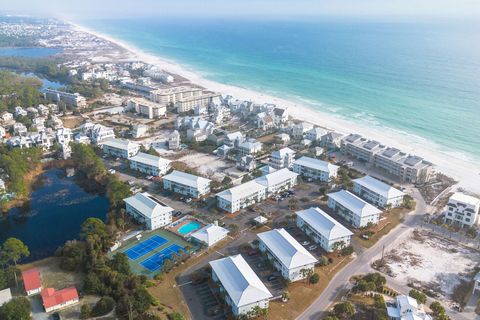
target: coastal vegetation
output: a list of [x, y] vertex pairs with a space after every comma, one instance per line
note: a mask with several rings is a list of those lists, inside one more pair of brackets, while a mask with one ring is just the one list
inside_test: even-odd
[[7, 111], [12, 111], [17, 106], [22, 106], [27, 107], [37, 105], [44, 101], [42, 96], [39, 91], [42, 82], [38, 79], [33, 77], [24, 77], [4, 70], [0, 70], [0, 112]]

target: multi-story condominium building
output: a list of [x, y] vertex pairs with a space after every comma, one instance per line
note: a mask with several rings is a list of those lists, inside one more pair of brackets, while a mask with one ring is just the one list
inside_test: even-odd
[[382, 145], [376, 141], [368, 140], [357, 134], [350, 134], [342, 139], [341, 152], [378, 168], [396, 177], [402, 182], [419, 183], [425, 183], [430, 179], [432, 172], [433, 164], [418, 156], [406, 154], [395, 148], [387, 147]]
[[82, 129], [83, 133], [88, 137], [89, 137], [94, 144], [100, 144], [104, 141], [110, 139], [115, 138], [115, 134], [112, 128], [104, 126], [100, 124], [94, 124], [90, 122], [83, 124]]
[[301, 229], [327, 252], [330, 252], [350, 245], [351, 237], [353, 233], [325, 212], [317, 207], [312, 207], [308, 209], [296, 212], [297, 216], [297, 226]]
[[315, 263], [317, 263], [317, 259], [312, 256], [305, 248], [288, 233], [285, 229], [281, 228], [257, 234], [260, 240], [259, 249], [267, 255], [268, 259], [272, 261], [274, 268], [278, 270], [286, 280], [297, 281], [305, 278], [306, 274], [301, 270], [314, 270]]
[[290, 168], [292, 166], [293, 162], [295, 159], [295, 151], [287, 147], [286, 147], [276, 151], [271, 152], [270, 162], [270, 166], [271, 166], [276, 169], [286, 168]]
[[206, 195], [210, 192], [210, 186], [211, 180], [183, 172], [175, 170], [173, 172], [163, 177], [163, 186], [165, 190], [170, 190], [177, 193], [190, 197], [195, 198], [199, 198]]
[[181, 140], [180, 133], [176, 130], [175, 130], [169, 135], [168, 140], [168, 146], [169, 150], [176, 150], [180, 148]]
[[166, 174], [170, 170], [171, 166], [171, 161], [154, 155], [147, 154], [147, 153], [140, 152], [129, 159], [131, 169], [142, 172], [148, 175], [157, 176], [162, 176]]
[[255, 179], [221, 192], [216, 195], [218, 207], [228, 212], [233, 213], [264, 200], [269, 196], [288, 190], [297, 184], [297, 174], [285, 168]]
[[172, 222], [172, 213], [174, 210], [161, 202], [145, 191], [144, 193], [138, 193], [130, 197], [123, 200], [125, 203], [127, 213], [139, 222], [145, 225], [148, 230], [153, 230], [167, 225]]
[[325, 182], [327, 182], [331, 179], [337, 176], [338, 169], [339, 167], [328, 162], [309, 157], [304, 156], [297, 160], [293, 163], [292, 170], [298, 174], [304, 177]]
[[242, 184], [221, 192], [216, 195], [217, 201], [217, 206], [221, 209], [231, 213], [233, 213], [250, 206], [256, 203], [258, 203], [266, 199], [266, 187], [255, 180], [252, 180]]
[[179, 113], [184, 113], [194, 109], [196, 106], [205, 107], [213, 103], [214, 100], [219, 98], [220, 96], [219, 94], [211, 92], [202, 92], [200, 96], [196, 96], [188, 97], [181, 98], [176, 101], [175, 106]]
[[472, 226], [479, 223], [479, 221], [480, 199], [459, 192], [455, 192], [450, 198], [447, 205], [447, 210], [445, 213], [445, 217], [444, 219], [446, 223], [450, 223], [462, 226]]
[[225, 303], [230, 306], [235, 317], [246, 314], [258, 307], [262, 309], [267, 309], [269, 305], [269, 301], [273, 296], [240, 254], [239, 255], [231, 256], [209, 262], [212, 269], [212, 280], [220, 286], [220, 291], [225, 293]]
[[286, 168], [281, 169], [269, 174], [265, 175], [255, 179], [256, 182], [265, 186], [266, 190], [267, 197], [282, 192], [289, 190], [294, 187], [297, 183], [297, 179], [298, 175], [297, 173], [293, 172]]
[[306, 139], [310, 140], [311, 141], [321, 141], [322, 137], [328, 133], [327, 130], [323, 129], [319, 127], [315, 127], [311, 129], [306, 133]]
[[130, 110], [135, 110], [135, 112], [144, 116], [150, 119], [164, 117], [166, 116], [166, 105], [159, 104], [142, 98], [136, 98], [128, 101], [127, 104], [127, 108]]
[[369, 222], [374, 224], [378, 223], [381, 211], [372, 205], [346, 190], [342, 190], [337, 192], [328, 194], [328, 207], [333, 210], [347, 221], [352, 224], [353, 227], [358, 228], [365, 227]]
[[61, 101], [65, 103], [67, 105], [75, 107], [80, 108], [86, 107], [87, 105], [86, 99], [84, 97], [77, 93], [69, 93], [51, 89], [45, 89], [44, 92], [44, 97], [45, 99], [50, 101], [57, 102], [57, 103]]
[[389, 206], [394, 208], [402, 205], [405, 193], [397, 189], [392, 186], [370, 176], [364, 176], [364, 177], [353, 180], [353, 192], [362, 198], [378, 207], [383, 208]]
[[159, 104], [166, 105], [170, 104], [175, 105], [178, 101], [182, 99], [200, 97], [203, 93], [203, 89], [198, 87], [186, 86], [176, 86], [174, 87], [166, 87], [151, 91], [150, 94], [150, 100], [154, 102]]
[[389, 320], [432, 320], [432, 317], [426, 313], [422, 305], [419, 305], [416, 299], [412, 297], [405, 295], [399, 295], [395, 297], [394, 305], [387, 305], [387, 314]]
[[124, 158], [128, 159], [128, 158], [132, 157], [138, 153], [140, 149], [140, 145], [136, 143], [129, 140], [119, 139], [112, 138], [114, 139], [109, 139], [102, 142], [102, 147], [104, 155], [108, 155], [111, 156]]
[[252, 138], [253, 139], [248, 139], [242, 143], [238, 144], [237, 149], [240, 155], [254, 155], [260, 153], [262, 150], [262, 143]]

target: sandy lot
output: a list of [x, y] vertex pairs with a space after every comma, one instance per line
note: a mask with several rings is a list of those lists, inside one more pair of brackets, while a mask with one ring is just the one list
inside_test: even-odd
[[480, 253], [474, 250], [460, 246], [455, 243], [448, 240], [431, 234], [424, 231], [413, 231], [404, 238], [399, 240], [397, 246], [386, 254], [386, 258], [388, 273], [405, 285], [412, 283], [417, 287], [433, 291], [446, 300], [451, 300], [454, 289], [463, 280], [471, 280], [470, 272], [480, 263]]
[[235, 165], [213, 155], [194, 152], [184, 156], [177, 160], [183, 162], [203, 175], [217, 181], [221, 181], [225, 176], [223, 172], [227, 169]]

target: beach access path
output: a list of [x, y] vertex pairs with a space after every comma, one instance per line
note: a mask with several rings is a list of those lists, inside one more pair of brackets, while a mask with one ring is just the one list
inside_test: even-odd
[[[427, 205], [417, 189], [413, 189], [412, 195], [416, 202], [416, 206], [415, 210], [409, 213], [404, 221], [382, 238], [374, 245], [370, 248], [358, 253], [356, 258], [352, 261], [333, 277], [328, 285], [322, 293], [302, 314], [297, 317], [297, 320], [315, 320], [323, 318], [327, 313], [331, 305], [341, 297], [341, 295], [347, 292], [350, 284], [349, 281], [352, 276], [376, 271], [371, 268], [371, 264], [374, 259], [381, 256], [383, 251], [388, 251], [388, 247], [393, 244], [396, 240], [407, 232], [420, 225], [423, 216], [427, 210]], [[393, 278], [387, 277], [387, 285], [407, 295], [411, 288], [399, 284]], [[459, 313], [454, 313], [446, 309], [448, 315], [455, 319], [467, 320], [469, 318]]]

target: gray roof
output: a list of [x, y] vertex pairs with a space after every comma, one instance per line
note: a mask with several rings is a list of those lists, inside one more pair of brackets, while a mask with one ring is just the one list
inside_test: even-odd
[[173, 211], [172, 208], [162, 203], [146, 192], [142, 193], [138, 193], [130, 197], [122, 200], [134, 208], [146, 217], [152, 219], [163, 214]]
[[173, 172], [163, 177], [164, 180], [168, 180], [174, 182], [196, 188], [198, 188], [211, 182], [211, 180], [201, 177], [183, 172], [175, 170]]
[[297, 216], [307, 223], [310, 227], [329, 240], [330, 240], [353, 235], [353, 233], [329, 215], [322, 210], [317, 207], [312, 207], [305, 210], [300, 211], [296, 212]]

